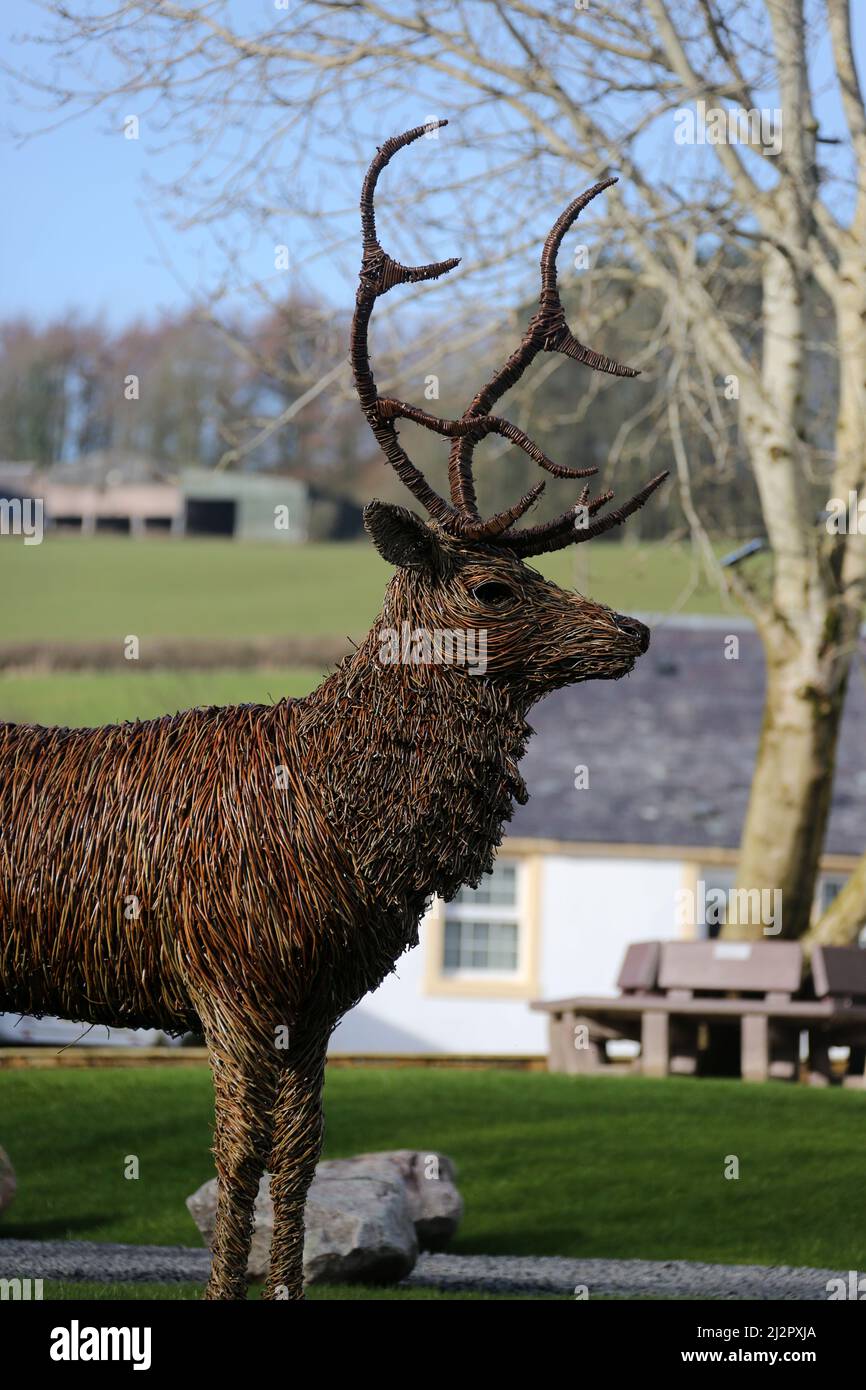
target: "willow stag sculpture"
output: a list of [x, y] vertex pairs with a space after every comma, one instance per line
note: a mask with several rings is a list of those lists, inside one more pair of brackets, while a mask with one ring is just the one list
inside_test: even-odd
[[[480, 516], [473, 479], [473, 450], [488, 434], [503, 436], [556, 478], [585, 478], [596, 470], [561, 468], [492, 407], [541, 352], [558, 352], [603, 372], [626, 377], [635, 373], [579, 343], [567, 326], [557, 287], [556, 251], [583, 207], [614, 180], [598, 183], [563, 211], [543, 246], [540, 304], [517, 348], [456, 420], [437, 417], [377, 391], [368, 353], [368, 326], [376, 300], [397, 285], [439, 278], [456, 260], [410, 268], [391, 259], [378, 242], [374, 209], [376, 181], [395, 153], [425, 134], [422, 126], [384, 143], [369, 168], [362, 191], [363, 258], [351, 337], [351, 362], [362, 409], [391, 466], [431, 519], [373, 500], [365, 510], [366, 530], [380, 554], [395, 567], [378, 621], [361, 645], [306, 699], [190, 711], [93, 730], [0, 725], [0, 1009], [113, 1025], [204, 1033], [213, 1071], [218, 1205], [209, 1299], [244, 1298], [255, 1194], [263, 1171], [271, 1172], [274, 1230], [266, 1297], [302, 1298], [303, 1209], [322, 1139], [322, 1088], [328, 1039], [340, 1017], [380, 982], [412, 945], [430, 896], [448, 898], [489, 871], [514, 803], [528, 798], [518, 767], [529, 736], [528, 709], [557, 686], [626, 675], [650, 641], [644, 625], [546, 581], [523, 561], [605, 533], [640, 507], [664, 478], [661, 473], [619, 509], [599, 516], [611, 492], [578, 503], [548, 523], [515, 529], [544, 484], [498, 515]], [[457, 661], [385, 659], [381, 633], [485, 632], [484, 673]], [[397, 421], [407, 419], [450, 439], [450, 501], [434, 492], [398, 442]]]

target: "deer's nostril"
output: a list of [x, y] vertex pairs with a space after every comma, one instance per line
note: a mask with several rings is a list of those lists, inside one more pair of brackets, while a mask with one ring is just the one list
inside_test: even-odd
[[641, 653], [647, 652], [650, 642], [650, 631], [644, 624], [633, 618], [617, 614], [616, 623], [620, 630], [637, 640]]

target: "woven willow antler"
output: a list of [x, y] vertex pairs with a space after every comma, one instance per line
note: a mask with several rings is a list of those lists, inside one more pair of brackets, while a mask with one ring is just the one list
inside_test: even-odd
[[[518, 347], [477, 394], [459, 419], [439, 418], [394, 397], [380, 397], [369, 360], [368, 326], [376, 300], [396, 285], [437, 279], [460, 263], [456, 258], [415, 267], [403, 266], [382, 249], [377, 236], [374, 201], [378, 177], [396, 152], [418, 139], [430, 129], [447, 125], [445, 120], [414, 128], [385, 142], [372, 161], [364, 181], [361, 199], [363, 255], [351, 335], [351, 363], [362, 409], [386, 457], [411, 493], [448, 532], [467, 539], [504, 545], [524, 558], [590, 539], [619, 525], [643, 504], [668, 475], [662, 472], [619, 508], [595, 521], [591, 520], [614, 496], [609, 490], [590, 501], [587, 487], [575, 505], [547, 523], [514, 532], [514, 523], [527, 512], [545, 489], [542, 480], [510, 508], [484, 520], [479, 513], [473, 475], [473, 455], [478, 442], [495, 433], [521, 448], [538, 465], [556, 478], [585, 478], [597, 473], [597, 468], [573, 469], [553, 462], [523, 431], [509, 421], [490, 413], [491, 408], [520, 377], [540, 352], [559, 352], [594, 369], [618, 376], [636, 376], [637, 372], [583, 345], [568, 328], [557, 284], [556, 257], [564, 236], [588, 202], [617, 181], [613, 178], [600, 181], [569, 204], [552, 227], [542, 250], [540, 302]], [[402, 417], [452, 440], [449, 467], [450, 503], [432, 489], [400, 444], [395, 422]], [[575, 525], [579, 509], [583, 509], [584, 526]]]

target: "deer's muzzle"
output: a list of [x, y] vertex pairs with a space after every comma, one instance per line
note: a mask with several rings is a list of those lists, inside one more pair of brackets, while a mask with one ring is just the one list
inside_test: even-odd
[[633, 638], [637, 642], [640, 654], [646, 653], [650, 643], [650, 631], [645, 625], [636, 619], [616, 613], [613, 618], [619, 630]]

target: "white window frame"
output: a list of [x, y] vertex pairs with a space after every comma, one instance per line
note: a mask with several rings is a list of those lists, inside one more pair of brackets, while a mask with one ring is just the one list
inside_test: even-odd
[[[472, 901], [443, 903], [443, 921], [441, 969], [444, 976], [454, 979], [478, 980], [503, 979], [511, 981], [519, 978], [523, 972], [521, 956], [525, 949], [525, 934], [520, 927], [526, 916], [521, 866], [519, 861], [504, 857], [497, 862], [500, 867], [514, 867], [514, 901], [509, 904], [476, 904]], [[449, 967], [445, 960], [445, 947], [447, 927], [450, 922], [466, 923], [475, 921], [513, 925], [516, 929], [516, 960], [514, 968], [492, 967]]]
[[[432, 995], [533, 999], [539, 995], [538, 968], [539, 946], [539, 905], [541, 870], [541, 857], [536, 855], [521, 856], [504, 852], [498, 861], [515, 867], [515, 905], [482, 906], [471, 903], [447, 903], [435, 898], [422, 928], [425, 953], [424, 993]], [[447, 920], [479, 920], [513, 922], [517, 925], [517, 964], [514, 970], [445, 967], [445, 926]]]

